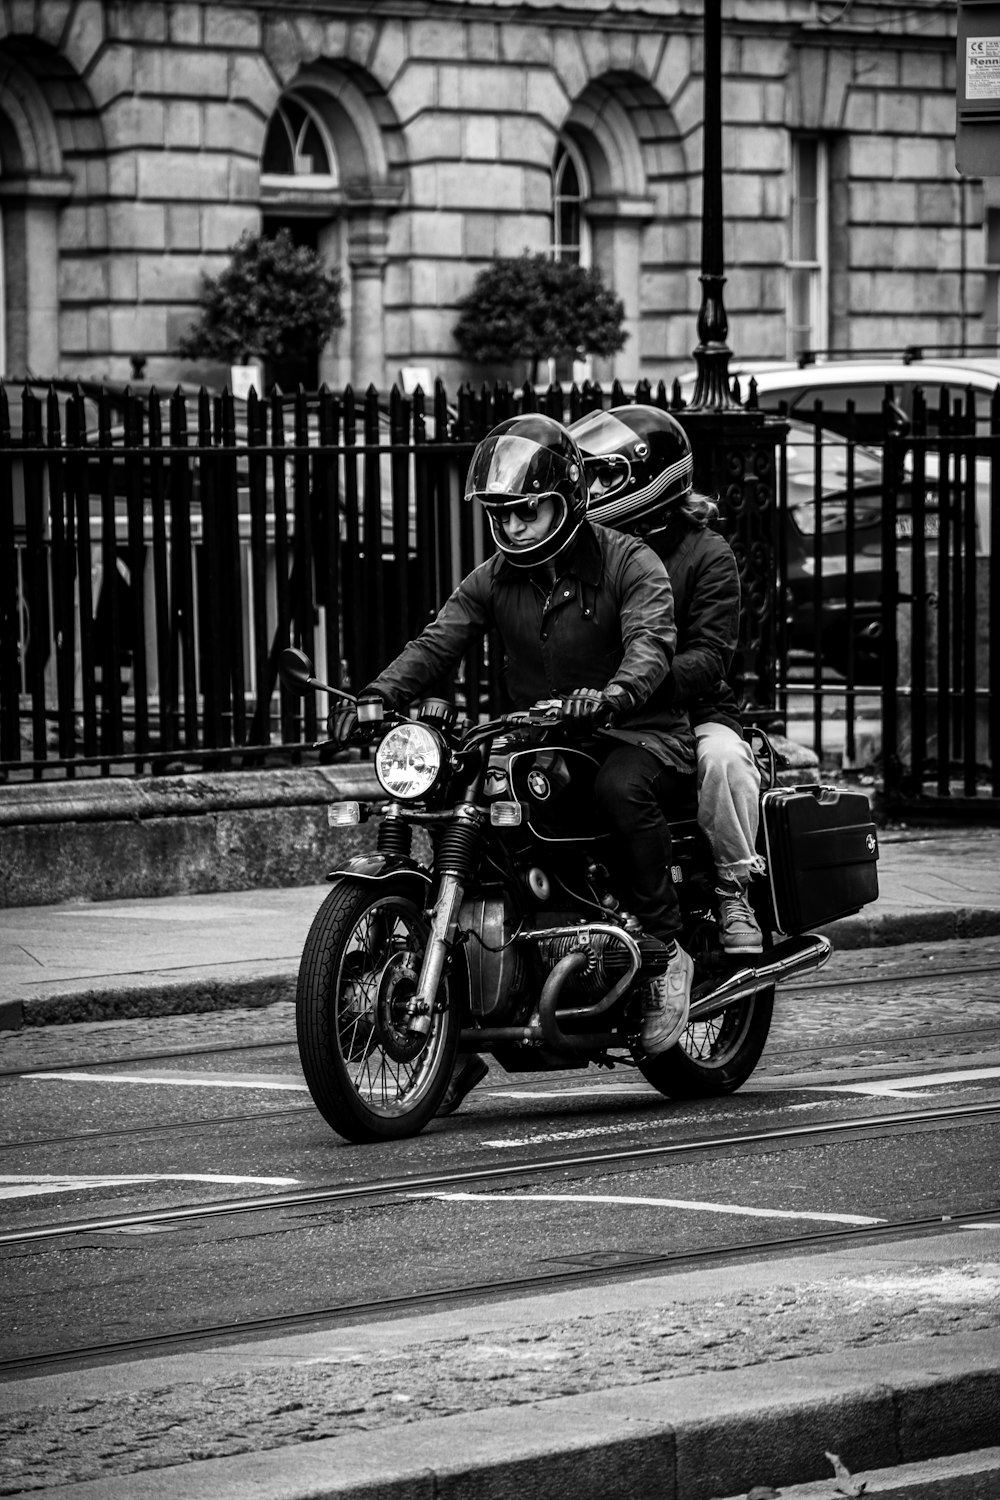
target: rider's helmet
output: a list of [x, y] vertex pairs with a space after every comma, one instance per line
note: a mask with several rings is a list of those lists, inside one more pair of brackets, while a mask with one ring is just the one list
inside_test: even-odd
[[[546, 415], [531, 413], [506, 420], [493, 429], [474, 451], [466, 483], [465, 499], [478, 501], [485, 509], [496, 546], [515, 566], [528, 567], [552, 560], [569, 546], [587, 516], [588, 492], [581, 453], [563, 425]], [[504, 520], [515, 510], [523, 516], [534, 517], [543, 499], [555, 502], [554, 520], [545, 535], [537, 540], [517, 541], [505, 530]]]
[[573, 423], [568, 429], [583, 454], [590, 495], [588, 518], [601, 524], [642, 535], [659, 529], [666, 524], [666, 509], [690, 495], [693, 485], [693, 463], [690, 442], [678, 421], [660, 408], [640, 404], [618, 406], [606, 412], [595, 410]]

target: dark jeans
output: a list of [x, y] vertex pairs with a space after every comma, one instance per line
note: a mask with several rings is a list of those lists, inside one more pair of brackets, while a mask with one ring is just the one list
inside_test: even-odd
[[597, 806], [603, 825], [611, 836], [611, 869], [623, 907], [637, 917], [647, 935], [668, 941], [680, 934], [681, 918], [677, 896], [669, 874], [671, 859], [671, 837], [663, 806], [681, 808], [691, 799], [694, 776], [672, 769], [644, 748], [618, 742], [605, 756], [595, 784]]

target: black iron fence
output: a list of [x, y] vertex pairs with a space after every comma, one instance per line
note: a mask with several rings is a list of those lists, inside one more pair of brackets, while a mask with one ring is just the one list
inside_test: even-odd
[[889, 811], [983, 813], [1000, 794], [1000, 771], [995, 758], [1000, 728], [1000, 653], [991, 652], [992, 635], [1000, 626], [1000, 576], [993, 565], [1000, 528], [1000, 391], [989, 401], [968, 392], [961, 401], [928, 401], [919, 389], [913, 394], [912, 421], [900, 422], [891, 387], [886, 389], [881, 444], [858, 442], [852, 404], [847, 402], [847, 422], [830, 427], [818, 402], [808, 422], [793, 419], [779, 465], [778, 569], [780, 609], [778, 707], [794, 737], [816, 750], [823, 763], [877, 782]]
[[[301, 756], [320, 734], [326, 702], [292, 698], [277, 684], [276, 656], [291, 641], [308, 651], [323, 682], [359, 688], [424, 624], [458, 581], [488, 551], [478, 510], [460, 502], [472, 446], [500, 419], [531, 408], [568, 421], [597, 406], [649, 400], [684, 416], [678, 390], [610, 387], [460, 389], [452, 403], [439, 382], [432, 396], [324, 391], [243, 402], [203, 391], [147, 392], [77, 385], [0, 391], [0, 775], [47, 776], [262, 764], [268, 755]], [[998, 796], [994, 756], [999, 655], [989, 653], [1000, 589], [992, 564], [999, 518], [1000, 402], [978, 412], [971, 397], [955, 410], [915, 403], [911, 428], [900, 431], [891, 390], [886, 391], [884, 445], [860, 443], [849, 419], [833, 431], [817, 405], [807, 422], [793, 419], [779, 453], [777, 506], [754, 491], [749, 503], [774, 515], [741, 549], [738, 515], [722, 513], [752, 579], [753, 607], [773, 617], [777, 647], [767, 689], [790, 737], [816, 749], [824, 766], [876, 780], [890, 798], [979, 802]], [[475, 717], [496, 703], [495, 672], [488, 641], [463, 662], [454, 687], [465, 710]]]
[[[295, 754], [315, 741], [326, 703], [294, 699], [277, 683], [276, 656], [291, 641], [315, 660], [319, 678], [336, 686], [361, 686], [428, 620], [462, 575], [486, 555], [481, 516], [460, 500], [474, 443], [504, 417], [538, 407], [569, 421], [602, 400], [601, 390], [461, 389], [453, 406], [439, 382], [432, 398], [347, 390], [236, 401], [229, 392], [146, 392], [80, 384], [0, 391], [0, 775], [160, 770], [175, 763], [250, 764], [278, 745]], [[483, 712], [493, 693], [488, 648], [472, 652], [459, 673], [458, 692], [469, 714]], [[667, 404], [666, 392], [639, 386], [635, 397]], [[618, 385], [609, 399], [629, 399]]]

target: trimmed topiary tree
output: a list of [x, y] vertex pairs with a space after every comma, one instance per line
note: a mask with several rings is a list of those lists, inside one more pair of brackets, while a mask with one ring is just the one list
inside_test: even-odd
[[341, 276], [327, 271], [318, 253], [309, 247], [295, 245], [287, 228], [270, 237], [246, 231], [232, 248], [228, 266], [216, 278], [203, 278], [199, 318], [179, 342], [178, 351], [184, 358], [212, 358], [231, 365], [317, 355], [334, 330], [342, 325]]
[[452, 332], [464, 357], [478, 363], [511, 363], [526, 360], [532, 382], [536, 379], [538, 363], [542, 358], [579, 358], [587, 354], [610, 355], [622, 349], [628, 336], [623, 329], [624, 305], [603, 283], [599, 270], [553, 259], [548, 254], [524, 252], [519, 256], [498, 259], [479, 273], [470, 291], [459, 303], [460, 317]]

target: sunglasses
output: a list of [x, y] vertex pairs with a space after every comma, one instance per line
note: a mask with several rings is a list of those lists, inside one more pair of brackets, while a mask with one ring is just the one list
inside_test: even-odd
[[546, 493], [513, 503], [508, 503], [490, 498], [483, 501], [488, 509], [495, 514], [502, 525], [512, 517], [524, 523], [530, 523], [537, 519], [539, 507], [544, 501], [559, 498], [555, 493]]

